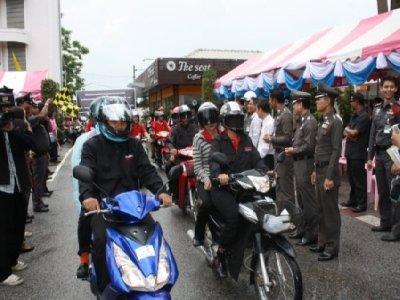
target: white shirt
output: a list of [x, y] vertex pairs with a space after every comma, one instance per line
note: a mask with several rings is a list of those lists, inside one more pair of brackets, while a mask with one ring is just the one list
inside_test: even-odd
[[274, 149], [271, 143], [266, 143], [263, 139], [263, 138], [266, 134], [271, 135], [273, 134], [274, 130], [274, 120], [271, 115], [269, 115], [263, 119], [262, 120], [262, 124], [261, 133], [259, 138], [258, 145], [257, 149], [260, 154], [261, 158], [264, 158], [266, 155], [275, 153]]
[[257, 149], [260, 136], [261, 133], [262, 121], [259, 117], [256, 112], [249, 118], [251, 118], [249, 130], [249, 134], [248, 134], [251, 139], [254, 146], [255, 147], [256, 147]]

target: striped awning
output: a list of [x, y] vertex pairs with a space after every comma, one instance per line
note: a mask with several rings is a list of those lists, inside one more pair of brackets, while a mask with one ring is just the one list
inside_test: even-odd
[[25, 93], [32, 92], [35, 98], [40, 95], [41, 87], [41, 81], [47, 77], [48, 72], [44, 70], [41, 71], [18, 71], [0, 72], [0, 86], [6, 86], [14, 91], [14, 94]]

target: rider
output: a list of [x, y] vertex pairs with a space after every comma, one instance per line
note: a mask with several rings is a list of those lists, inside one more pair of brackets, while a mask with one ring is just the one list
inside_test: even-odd
[[[121, 97], [108, 97], [103, 97], [98, 114], [98, 126], [100, 134], [93, 137], [82, 146], [81, 164], [90, 168], [94, 175], [94, 182], [104, 190], [108, 195], [112, 197], [120, 193], [138, 189], [140, 182], [154, 194], [163, 186], [162, 180], [149, 160], [140, 142], [136, 139], [129, 137], [131, 122], [131, 110], [126, 100]], [[96, 271], [99, 291], [102, 292], [110, 281], [106, 261], [106, 222], [101, 214], [94, 214], [92, 221], [92, 231], [93, 235], [92, 250], [92, 258]], [[99, 200], [103, 194], [90, 182], [80, 182], [79, 190], [81, 203], [87, 211], [100, 211], [100, 205]], [[163, 191], [158, 196], [167, 208], [172, 204], [171, 197]]]
[[140, 124], [140, 120], [138, 112], [135, 110], [133, 111], [132, 112], [132, 125], [130, 133], [130, 136], [133, 137], [141, 139], [147, 138], [148, 140], [149, 136], [144, 125], [141, 122]]
[[194, 247], [201, 246], [203, 243], [205, 230], [205, 226], [207, 222], [211, 203], [211, 198], [210, 191], [212, 187], [210, 178], [209, 155], [211, 147], [211, 144], [214, 139], [220, 132], [218, 127], [219, 121], [219, 112], [216, 106], [211, 102], [204, 102], [199, 108], [197, 115], [198, 121], [202, 129], [195, 136], [193, 140], [193, 148], [194, 172], [198, 181], [197, 191], [200, 199], [201, 199], [201, 204], [198, 211], [195, 228], [195, 233], [193, 243]]
[[[179, 114], [180, 122], [175, 128], [172, 133], [171, 137], [170, 150], [170, 160], [165, 168], [167, 175], [170, 169], [175, 165], [179, 164], [182, 161], [177, 157], [179, 149], [183, 149], [187, 147], [192, 146], [193, 142], [194, 135], [196, 134], [196, 129], [194, 125], [190, 123], [192, 116], [190, 108], [186, 105], [181, 105], [179, 108]], [[178, 183], [171, 181], [170, 185], [171, 191], [176, 198], [178, 193], [177, 194]]]
[[235, 199], [235, 193], [226, 186], [229, 182], [229, 175], [251, 169], [256, 169], [267, 170], [257, 150], [248, 136], [244, 134], [244, 114], [240, 106], [235, 102], [227, 102], [221, 108], [220, 113], [220, 117], [222, 125], [226, 130], [214, 139], [210, 153], [210, 158], [214, 152], [224, 153], [227, 157], [228, 161], [228, 166], [221, 166], [217, 163], [211, 160], [210, 165], [210, 170], [211, 178], [218, 178], [221, 187], [213, 187], [211, 191], [211, 197], [213, 206], [224, 219], [224, 225], [221, 230], [220, 245], [217, 258], [213, 263], [213, 268], [220, 277], [226, 277], [226, 269], [224, 255], [225, 250], [230, 246], [234, 239], [238, 228], [238, 204]]
[[[85, 216], [86, 211], [79, 201], [79, 184], [77, 179], [73, 178], [73, 197], [74, 202], [80, 211], [78, 222], [78, 228], [77, 232], [78, 236], [78, 244], [79, 248], [78, 253], [80, 257], [80, 264], [76, 272], [77, 278], [82, 279], [89, 277], [89, 258], [91, 238], [91, 229], [90, 227], [92, 216]], [[74, 144], [71, 159], [71, 167], [73, 168], [80, 163], [83, 144], [92, 137], [99, 133], [95, 126], [99, 107], [103, 98], [99, 97], [91, 102], [89, 108], [89, 120], [92, 125], [91, 129], [78, 137]]]
[[171, 126], [171, 130], [173, 130], [179, 123], [179, 106], [177, 106], [172, 109], [171, 114], [169, 125]]
[[151, 145], [152, 156], [153, 160], [156, 156], [155, 150], [156, 152], [157, 150], [157, 154], [159, 161], [161, 156], [160, 150], [162, 150], [157, 145], [157, 133], [161, 132], [162, 131], [166, 131], [170, 132], [170, 126], [169, 128], [168, 123], [164, 118], [164, 112], [160, 110], [155, 112], [155, 120], [151, 122], [151, 126], [154, 130], [154, 139], [152, 144]]

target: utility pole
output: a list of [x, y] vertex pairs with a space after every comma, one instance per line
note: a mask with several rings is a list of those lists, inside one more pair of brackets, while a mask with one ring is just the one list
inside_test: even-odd
[[136, 78], [136, 72], [138, 69], [137, 70], [134, 64], [133, 66], [133, 84], [135, 82]]

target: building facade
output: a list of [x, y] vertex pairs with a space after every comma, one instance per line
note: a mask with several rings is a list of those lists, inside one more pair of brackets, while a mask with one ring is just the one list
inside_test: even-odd
[[149, 99], [150, 110], [153, 111], [162, 106], [167, 113], [174, 107], [179, 105], [186, 104], [193, 108], [197, 108], [202, 103], [201, 92], [203, 72], [212, 69], [216, 71], [218, 78], [233, 69], [258, 52], [256, 51], [209, 50], [199, 49], [182, 58], [157, 58], [135, 81], [135, 85], [143, 87], [142, 94]]
[[0, 71], [4, 72], [9, 71], [15, 71], [18, 63], [21, 71], [28, 71], [47, 70], [49, 78], [61, 84], [62, 75], [61, 48], [60, 13], [60, 5], [59, 0], [0, 0]]

